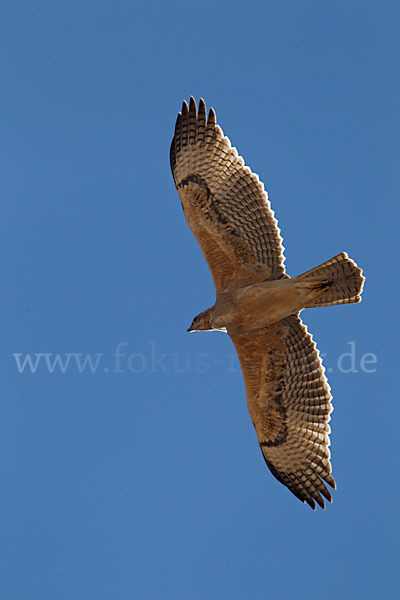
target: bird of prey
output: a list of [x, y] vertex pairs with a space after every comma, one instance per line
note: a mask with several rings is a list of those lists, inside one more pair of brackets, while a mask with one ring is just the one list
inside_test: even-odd
[[198, 109], [192, 96], [188, 107], [185, 101], [178, 115], [170, 152], [171, 169], [187, 222], [198, 242], [210, 268], [216, 290], [216, 304], [195, 317], [188, 331], [222, 330], [228, 333], [236, 349], [244, 377], [249, 411], [265, 461], [274, 476], [299, 499], [315, 509], [315, 503], [325, 509], [324, 498], [331, 502], [331, 495], [325, 483], [335, 488], [331, 470], [329, 446], [329, 422], [332, 409], [330, 390], [316, 346], [299, 316], [301, 309], [359, 302], [364, 280], [361, 269], [344, 252], [295, 278], [291, 278], [285, 273], [282, 237], [262, 183], [244, 162], [216, 122], [216, 116], [212, 107], [207, 115], [205, 103], [201, 98]]

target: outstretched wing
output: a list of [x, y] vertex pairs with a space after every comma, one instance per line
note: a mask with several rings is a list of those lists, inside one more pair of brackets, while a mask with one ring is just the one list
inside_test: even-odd
[[277, 324], [242, 335], [231, 336], [239, 356], [246, 387], [248, 407], [266, 463], [274, 476], [301, 500], [315, 509], [315, 501], [324, 509], [325, 505], [322, 496], [331, 502], [331, 495], [323, 480], [335, 489], [335, 483], [331, 473], [329, 438], [330, 428], [328, 424], [332, 410], [330, 390], [316, 346], [299, 316], [292, 315]]
[[257, 175], [251, 172], [230, 142], [216, 123], [215, 111], [211, 108], [207, 119], [205, 102], [200, 100], [198, 114], [195, 100], [191, 98], [189, 107], [184, 100], [182, 110], [178, 115], [170, 152], [171, 168], [187, 221], [205, 256], [213, 277], [217, 293], [267, 279], [277, 279], [285, 277], [283, 250], [280, 234], [264, 188]]

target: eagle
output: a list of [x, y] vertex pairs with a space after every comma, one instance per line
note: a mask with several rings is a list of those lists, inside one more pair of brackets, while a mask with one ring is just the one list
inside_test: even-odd
[[332, 502], [331, 494], [326, 484], [335, 489], [330, 459], [329, 422], [332, 409], [330, 389], [316, 345], [299, 315], [304, 308], [328, 306], [359, 302], [364, 280], [361, 269], [344, 252], [293, 279], [285, 271], [282, 238], [265, 190], [257, 175], [249, 168], [217, 124], [215, 111], [211, 108], [207, 116], [205, 101], [200, 99], [198, 109], [192, 96], [188, 105], [185, 100], [177, 118], [170, 150], [170, 162], [173, 176], [187, 222], [198, 242], [210, 269], [216, 289], [216, 303], [195, 317], [188, 331], [224, 331], [230, 336], [238, 355], [245, 383], [248, 408], [265, 462], [274, 476], [300, 500], [315, 510], [316, 504], [325, 509], [325, 500]]

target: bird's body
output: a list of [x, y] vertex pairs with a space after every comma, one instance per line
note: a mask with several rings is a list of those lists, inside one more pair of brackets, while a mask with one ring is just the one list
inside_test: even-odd
[[[230, 335], [237, 335], [271, 325], [297, 312], [304, 307], [306, 300], [314, 290], [310, 290], [309, 285], [288, 278], [277, 280], [265, 281], [229, 291], [219, 295], [213, 307], [201, 314], [209, 318], [209, 326], [205, 330], [224, 330]], [[201, 331], [201, 326], [198, 322], [194, 330]], [[203, 323], [207, 326], [207, 319], [205, 318]]]
[[246, 387], [248, 407], [265, 461], [273, 474], [301, 500], [315, 509], [315, 502], [324, 508], [324, 497], [331, 502], [331, 495], [324, 482], [335, 488], [331, 472], [329, 445], [329, 422], [332, 409], [330, 391], [316, 346], [299, 317], [303, 308], [359, 302], [364, 280], [358, 267], [346, 254], [342, 253], [293, 279], [286, 275], [280, 233], [262, 184], [254, 173], [249, 169], [217, 125], [213, 108], [207, 117], [204, 100], [200, 100], [198, 112], [195, 101], [191, 98], [189, 108], [185, 101], [178, 116], [170, 153], [171, 167], [186, 219], [202, 250], [210, 268], [216, 288], [216, 303], [194, 319], [189, 331], [225, 330], [234, 343], [241, 365]]
[[282, 279], [273, 281], [267, 281], [247, 286], [218, 297], [213, 312], [212, 321], [218, 328], [220, 322], [226, 328], [230, 335], [236, 335], [273, 324], [298, 311], [301, 305], [301, 295], [293, 282], [289, 279]]

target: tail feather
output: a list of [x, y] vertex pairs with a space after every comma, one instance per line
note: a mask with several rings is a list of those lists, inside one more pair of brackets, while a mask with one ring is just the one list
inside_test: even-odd
[[350, 257], [344, 252], [295, 278], [295, 281], [310, 289], [310, 296], [304, 308], [335, 305], [360, 302], [361, 298], [361, 294], [365, 278], [362, 275], [362, 271]]

